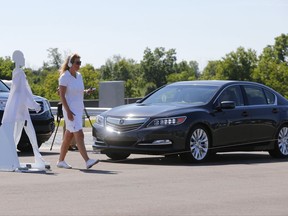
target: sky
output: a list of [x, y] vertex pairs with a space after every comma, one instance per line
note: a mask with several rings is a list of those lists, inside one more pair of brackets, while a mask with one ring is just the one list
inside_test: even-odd
[[273, 45], [277, 36], [288, 33], [288, 0], [282, 0], [81, 0], [24, 0], [0, 0], [0, 57], [12, 56], [13, 50], [21, 50], [24, 54], [27, 68], [39, 69], [48, 59], [47, 49], [56, 47], [63, 57], [75, 52], [80, 55], [83, 64], [91, 64], [97, 68], [104, 64], [115, 55], [128, 59], [133, 59], [139, 63], [143, 58], [144, 50], [149, 47], [152, 51], [158, 47], [163, 47], [167, 50], [172, 49], [176, 50], [177, 61], [197, 61], [201, 71], [210, 60], [219, 60], [229, 53], [234, 52], [241, 46], [246, 49], [253, 49], [259, 55], [267, 45]]

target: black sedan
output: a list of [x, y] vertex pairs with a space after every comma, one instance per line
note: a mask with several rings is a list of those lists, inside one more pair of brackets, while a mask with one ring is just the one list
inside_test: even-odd
[[272, 89], [259, 83], [242, 81], [184, 81], [170, 84], [160, 88], [135, 103], [116, 107], [97, 116], [92, 131], [94, 140], [93, 149], [105, 154], [112, 159], [126, 159], [131, 153], [150, 154], [160, 154], [164, 155], [179, 154], [184, 161], [193, 162], [202, 162], [217, 152], [230, 151], [268, 151], [271, 156], [279, 158], [288, 158], [288, 100]]

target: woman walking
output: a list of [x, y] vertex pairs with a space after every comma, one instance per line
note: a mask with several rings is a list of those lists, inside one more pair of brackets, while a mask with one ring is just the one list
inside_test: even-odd
[[85, 162], [87, 170], [100, 161], [97, 159], [89, 159], [84, 142], [84, 135], [82, 125], [82, 117], [84, 108], [83, 97], [84, 93], [90, 93], [91, 90], [84, 90], [84, 85], [81, 73], [78, 72], [81, 65], [80, 56], [77, 54], [71, 54], [66, 60], [60, 69], [59, 88], [60, 99], [62, 103], [63, 107], [63, 114], [66, 126], [66, 129], [62, 143], [60, 151], [59, 161], [57, 163], [57, 167], [69, 169], [73, 167], [65, 162], [65, 157], [69, 148], [69, 146], [74, 136], [79, 151]]

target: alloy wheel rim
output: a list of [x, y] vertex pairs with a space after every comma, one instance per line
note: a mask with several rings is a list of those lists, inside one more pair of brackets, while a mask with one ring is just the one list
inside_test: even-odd
[[193, 157], [197, 160], [201, 160], [205, 158], [207, 154], [208, 150], [209, 142], [208, 137], [206, 133], [203, 129], [196, 129], [193, 133], [190, 140], [190, 150]]
[[280, 131], [278, 137], [278, 143], [279, 151], [284, 155], [288, 155], [288, 127], [283, 127]]

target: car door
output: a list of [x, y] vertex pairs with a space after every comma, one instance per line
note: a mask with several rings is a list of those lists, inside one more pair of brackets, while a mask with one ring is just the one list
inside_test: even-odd
[[242, 92], [239, 85], [235, 85], [228, 87], [222, 91], [216, 100], [215, 106], [219, 106], [220, 103], [224, 101], [229, 102], [235, 102], [235, 108], [227, 109], [229, 108], [221, 108], [215, 112], [214, 117], [215, 121], [213, 127], [214, 131], [213, 142], [214, 146], [223, 146], [237, 144], [242, 143], [246, 143], [249, 137], [250, 133], [249, 128], [246, 126], [249, 125], [249, 119], [247, 115], [247, 111], [244, 105], [244, 99], [242, 95]]
[[267, 89], [265, 89], [259, 86], [251, 85], [244, 85], [242, 86], [245, 97], [247, 114], [250, 120], [249, 121], [250, 138], [250, 142], [254, 142], [267, 141], [272, 139], [274, 135], [275, 131], [275, 126], [279, 120], [280, 117], [276, 101], [276, 96], [271, 92]]

